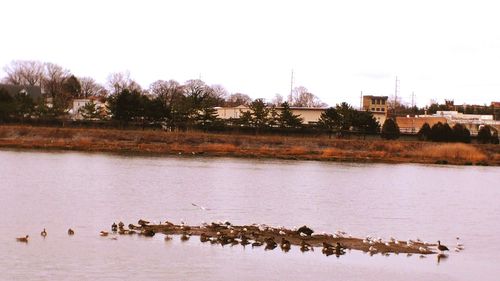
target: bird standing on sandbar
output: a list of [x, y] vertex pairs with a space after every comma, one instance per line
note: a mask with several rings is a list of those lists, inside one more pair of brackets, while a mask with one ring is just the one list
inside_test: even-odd
[[443, 245], [442, 246], [439, 240], [436, 242], [438, 242], [438, 246], [437, 249], [442, 252], [445, 251], [449, 251], [448, 247], [447, 247]]

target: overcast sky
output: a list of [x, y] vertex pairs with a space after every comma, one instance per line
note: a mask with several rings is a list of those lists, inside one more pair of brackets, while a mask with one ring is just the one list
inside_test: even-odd
[[[243, 92], [254, 98], [262, 97], [270, 99], [277, 93], [286, 96], [290, 91], [291, 70], [294, 69], [294, 86], [304, 86], [329, 105], [345, 101], [359, 107], [360, 93], [394, 96], [396, 75], [400, 81], [400, 94], [406, 102], [410, 102], [413, 91], [419, 106], [427, 105], [432, 98], [442, 103], [444, 99], [454, 99], [456, 104], [469, 103], [482, 104], [500, 100], [500, 21], [498, 1], [387, 1], [383, 0], [315, 1], [221, 1], [193, 0], [171, 1], [95, 1], [83, 0], [64, 1], [9, 0], [0, 2], [0, 28], [2, 39], [0, 43], [0, 66], [5, 66], [13, 60], [36, 60], [56, 63], [68, 69], [77, 76], [90, 76], [103, 83], [111, 72], [130, 71], [131, 77], [145, 87], [157, 79], [183, 81], [200, 78], [208, 84], [222, 84], [230, 93]], [[0, 69], [1, 78], [6, 74]]]

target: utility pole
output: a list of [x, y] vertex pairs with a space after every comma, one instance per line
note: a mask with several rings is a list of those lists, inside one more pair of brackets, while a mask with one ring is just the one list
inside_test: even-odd
[[396, 75], [395, 84], [395, 93], [394, 104], [393, 113], [395, 119], [396, 116], [397, 100], [399, 89], [399, 81], [397, 76]]
[[361, 90], [360, 99], [360, 111], [364, 110], [363, 109], [363, 93]]

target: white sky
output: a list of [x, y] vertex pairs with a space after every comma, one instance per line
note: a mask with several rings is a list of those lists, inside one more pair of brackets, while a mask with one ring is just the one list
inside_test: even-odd
[[[411, 102], [411, 93], [415, 92], [417, 104], [421, 106], [428, 104], [431, 98], [441, 102], [445, 99], [454, 99], [456, 104], [468, 103], [482, 104], [500, 100], [500, 1], [415, 1], [356, 0], [334, 1], [219, 1], [215, 0], [149, 1], [96, 1], [82, 0], [64, 1], [8, 0], [0, 2], [0, 64], [2, 68], [13, 60], [38, 60], [56, 63], [68, 69], [77, 76], [91, 76], [103, 84], [110, 72], [130, 71], [131, 77], [146, 88], [157, 79], [184, 81], [201, 77], [207, 84], [221, 84], [231, 92], [243, 92], [254, 98], [262, 97], [270, 99], [277, 93], [287, 96], [290, 90], [290, 73], [294, 69], [294, 86], [303, 85], [329, 105], [346, 101], [358, 107], [360, 94], [393, 95], [396, 75], [400, 81], [400, 94], [406, 102]], [[1, 78], [5, 75], [0, 69]]]

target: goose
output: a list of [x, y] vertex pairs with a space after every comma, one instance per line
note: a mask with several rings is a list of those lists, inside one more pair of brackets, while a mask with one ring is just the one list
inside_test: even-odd
[[27, 243], [29, 238], [29, 235], [24, 236], [26, 237], [22, 237], [16, 238], [16, 241], [21, 242]]
[[154, 231], [149, 229], [150, 230], [146, 230], [142, 231], [142, 235], [146, 236], [147, 237], [152, 237], [156, 234], [155, 233]]
[[314, 249], [311, 245], [307, 243], [303, 240], [301, 242], [300, 249], [302, 252], [309, 251], [309, 250], [314, 251]]
[[146, 221], [142, 219], [139, 219], [138, 221], [138, 225], [143, 226], [144, 226], [150, 223], [149, 221]]
[[465, 246], [461, 243], [460, 243], [459, 239], [461, 238], [457, 237], [456, 238], [456, 245], [457, 247], [461, 247]]
[[189, 240], [190, 236], [189, 234], [185, 233], [183, 233], [180, 238], [181, 241], [185, 241]]
[[249, 244], [251, 243], [247, 240], [249, 239], [244, 235], [242, 237], [241, 235], [241, 240], [240, 244], [244, 246], [248, 245]]
[[124, 224], [121, 220], [118, 224], [118, 226], [121, 230], [122, 228], [123, 230]]
[[284, 231], [280, 230], [279, 233], [279, 235], [286, 235], [286, 233]]
[[311, 236], [314, 231], [310, 228], [305, 225], [303, 226], [299, 228], [298, 228], [297, 232], [302, 233], [307, 235], [305, 236]]
[[200, 242], [204, 243], [208, 241], [209, 240], [207, 235], [203, 232], [203, 233], [200, 234]]
[[117, 225], [114, 221], [113, 224], [111, 226], [111, 230], [114, 232], [118, 231], [117, 230]]
[[337, 256], [345, 254], [345, 251], [343, 246], [338, 242], [337, 242], [335, 246], [335, 252]]
[[70, 235], [74, 235], [74, 229], [73, 231], [70, 227], [67, 232], [69, 236]]
[[43, 238], [44, 236], [44, 239], [47, 235], [47, 233], [45, 227], [41, 233], [40, 233]]
[[439, 240], [437, 241], [438, 243], [438, 247], [437, 247], [439, 251], [443, 252], [444, 251], [449, 251], [448, 247], [447, 247], [443, 245], [442, 246]]
[[290, 250], [291, 246], [291, 245], [290, 241], [287, 240], [283, 237], [282, 236], [280, 246], [282, 250], [286, 252]]
[[109, 233], [106, 231], [100, 231], [100, 236], [108, 236]]

